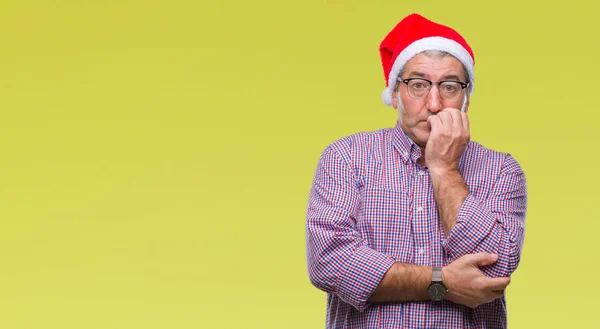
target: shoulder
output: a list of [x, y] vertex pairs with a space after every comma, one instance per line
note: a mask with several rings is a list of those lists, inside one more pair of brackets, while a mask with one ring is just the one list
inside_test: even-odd
[[502, 172], [518, 172], [522, 173], [522, 169], [519, 163], [510, 153], [498, 151], [484, 146], [476, 142], [471, 141], [468, 146], [463, 159], [465, 169], [469, 170], [492, 172], [499, 174]]
[[380, 151], [384, 145], [388, 145], [391, 137], [392, 128], [383, 128], [373, 131], [368, 131], [355, 133], [336, 140], [331, 143], [325, 148], [324, 153], [329, 153], [331, 152], [336, 154], [348, 162], [352, 162], [358, 158], [371, 155]]

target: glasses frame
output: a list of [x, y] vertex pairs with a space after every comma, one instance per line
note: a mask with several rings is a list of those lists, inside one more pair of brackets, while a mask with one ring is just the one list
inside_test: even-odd
[[[409, 91], [408, 93], [410, 97], [417, 99], [421, 99], [426, 98], [429, 94], [430, 91], [434, 84], [438, 86], [438, 90], [440, 86], [440, 85], [445, 82], [449, 82], [458, 83], [462, 87], [461, 92], [470, 85], [470, 81], [469, 83], [465, 83], [460, 81], [454, 80], [444, 80], [436, 82], [434, 82], [428, 79], [422, 78], [405, 78], [407, 79], [398, 78], [397, 81], [406, 84], [407, 88], [407, 92], [408, 90], [408, 83], [413, 80], [423, 80], [429, 82], [430, 86], [428, 91], [424, 96], [418, 97], [414, 97]], [[440, 96], [441, 98], [441, 93]]]

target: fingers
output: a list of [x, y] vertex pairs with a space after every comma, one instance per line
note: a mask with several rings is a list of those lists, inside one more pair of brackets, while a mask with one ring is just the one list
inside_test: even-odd
[[461, 112], [457, 109], [453, 108], [446, 108], [437, 114], [430, 117], [439, 117], [441, 125], [445, 128], [447, 132], [459, 133], [460, 132], [468, 136], [470, 135], [470, 129], [468, 117], [465, 112]]
[[427, 120], [431, 127], [431, 131], [433, 132], [437, 132], [441, 131], [443, 127], [440, 117], [439, 117], [436, 115], [431, 115], [433, 116], [429, 116]]
[[472, 302], [474, 306], [470, 306], [470, 307], [475, 308], [482, 304], [485, 304], [493, 301], [504, 296], [506, 291], [502, 290], [496, 290], [494, 291], [490, 291], [486, 292], [484, 296], [481, 297], [481, 299], [476, 299]]
[[496, 299], [504, 296], [505, 294], [505, 290], [495, 290], [491, 292], [493, 300], [494, 299]]
[[503, 291], [509, 285], [511, 280], [510, 277], [502, 277], [498, 278], [489, 278], [487, 281], [487, 285], [489, 289], [489, 290], [496, 291], [501, 290]]
[[450, 115], [452, 119], [452, 130], [455, 134], [463, 131], [464, 127], [462, 120], [463, 118], [460, 111], [456, 109], [452, 108], [449, 108], [444, 111], [447, 111]]
[[440, 112], [435, 116], [439, 117], [441, 123], [447, 132], [451, 132], [453, 128], [453, 119], [452, 114], [448, 112], [450, 111], [444, 110]]
[[485, 252], [480, 252], [480, 253], [469, 255], [467, 256], [470, 256], [470, 260], [474, 265], [479, 266], [485, 266], [490, 265], [496, 262], [498, 258], [498, 254], [492, 254]]

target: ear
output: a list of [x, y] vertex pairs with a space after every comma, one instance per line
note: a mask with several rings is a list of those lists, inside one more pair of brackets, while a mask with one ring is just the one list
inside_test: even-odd
[[470, 98], [468, 94], [465, 94], [461, 105], [460, 110], [462, 112], [467, 113], [470, 103]]
[[398, 91], [397, 90], [392, 93], [392, 104], [393, 108], [397, 110], [398, 108], [397, 99], [397, 95]]
[[467, 113], [469, 108], [470, 102], [470, 96], [467, 96], [467, 100], [465, 106], [465, 113]]

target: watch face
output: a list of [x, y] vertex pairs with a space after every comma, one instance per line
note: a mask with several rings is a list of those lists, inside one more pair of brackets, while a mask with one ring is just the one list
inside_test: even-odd
[[434, 282], [429, 286], [428, 291], [430, 297], [434, 300], [442, 300], [445, 296], [447, 292], [447, 290], [444, 285], [440, 283]]

